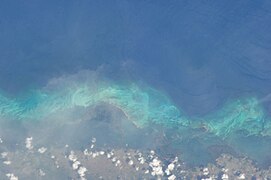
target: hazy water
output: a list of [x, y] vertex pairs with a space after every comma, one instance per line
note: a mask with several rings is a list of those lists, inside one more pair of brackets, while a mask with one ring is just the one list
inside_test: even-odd
[[[84, 70], [101, 72], [103, 78], [109, 79], [116, 84], [131, 82], [147, 84], [168, 97], [177, 108], [184, 112], [185, 116], [197, 119], [208, 116], [223, 108], [226, 103], [246, 97], [256, 97], [264, 111], [266, 119], [271, 119], [271, 106], [270, 102], [271, 80], [271, 14], [269, 1], [227, 1], [223, 2], [175, 1], [168, 2], [162, 1], [141, 1], [117, 0], [115, 1], [30, 1], [26, 2], [20, 1], [3, 1], [0, 6], [0, 91], [4, 96], [15, 100], [34, 91], [42, 89], [53, 79], [64, 76], [68, 77]], [[212, 161], [221, 153], [244, 154], [260, 162], [265, 166], [269, 166], [271, 154], [268, 150], [271, 145], [270, 137], [246, 137], [234, 134], [226, 140], [208, 134], [201, 136], [202, 130], [190, 130], [176, 131], [162, 128], [168, 139], [164, 138], [162, 134], [157, 134], [155, 128], [143, 130], [136, 129], [126, 121], [113, 121], [121, 116], [125, 120], [124, 114], [116, 109], [102, 106], [109, 114], [102, 117], [89, 115], [90, 119], [100, 119], [89, 122], [91, 124], [64, 127], [48, 123], [57, 119], [67, 119], [71, 121], [87, 114], [88, 110], [74, 109], [70, 112], [64, 112], [65, 118], [54, 117], [50, 120], [42, 122], [47, 125], [17, 122], [6, 122], [2, 119], [1, 136], [13, 142], [24, 141], [25, 136], [12, 136], [14, 132], [26, 135], [31, 134], [41, 138], [44, 143], [53, 138], [43, 138], [47, 131], [52, 131], [51, 137], [56, 137], [59, 127], [64, 129], [60, 137], [54, 139], [60, 142], [74, 143], [74, 138], [82, 137], [74, 146], [78, 147], [90, 137], [95, 135], [101, 137], [101, 142], [105, 142], [115, 146], [125, 146], [126, 142], [134, 144], [134, 148], [158, 148], [161, 154], [174, 153], [183, 155], [185, 159], [193, 164], [202, 164]], [[115, 124], [124, 133], [119, 135], [119, 131], [108, 127], [108, 123]], [[147, 140], [143, 142], [140, 134], [149, 133]], [[45, 127], [39, 136], [39, 131], [33, 130], [40, 126]], [[87, 134], [88, 128], [93, 130], [84, 139], [81, 134]], [[67, 137], [67, 131], [74, 131], [71, 136]], [[197, 137], [191, 139], [190, 134]], [[32, 105], [38, 104], [38, 99]], [[96, 128], [95, 123], [101, 123]], [[95, 114], [100, 114], [94, 110]], [[183, 136], [181, 141], [179, 136]]]

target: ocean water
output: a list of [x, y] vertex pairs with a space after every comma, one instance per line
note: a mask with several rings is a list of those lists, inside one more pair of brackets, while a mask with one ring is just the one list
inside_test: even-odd
[[[154, 151], [163, 159], [179, 156], [189, 168], [205, 166], [209, 163], [215, 163], [217, 158], [224, 154], [229, 154], [238, 158], [249, 157], [260, 169], [268, 169], [271, 165], [271, 34], [271, 14], [269, 1], [169, 1], [141, 1], [117, 0], [115, 1], [3, 1], [0, 6], [0, 140], [0, 153], [7, 152], [12, 155], [6, 157], [2, 155], [3, 163], [10, 160], [11, 164], [0, 165], [0, 176], [7, 177], [9, 172], [26, 179], [30, 177], [26, 170], [18, 171], [19, 166], [13, 166], [15, 159], [23, 164], [23, 156], [39, 147], [46, 147], [51, 155], [68, 147], [72, 150], [82, 152], [95, 136], [96, 147], [122, 150], [127, 148], [137, 151]], [[33, 165], [32, 169], [44, 169], [46, 173], [43, 178], [84, 178], [67, 173], [67, 168], [62, 167], [59, 159], [60, 172], [51, 168], [47, 159], [40, 159], [32, 152], [31, 157], [38, 159]], [[97, 178], [104, 173], [97, 170], [93, 175], [89, 170], [86, 178]], [[130, 171], [124, 171], [129, 175]]]

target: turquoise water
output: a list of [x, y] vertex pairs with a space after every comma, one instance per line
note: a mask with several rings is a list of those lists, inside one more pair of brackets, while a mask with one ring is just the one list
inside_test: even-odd
[[167, 127], [175, 127], [182, 126], [194, 128], [206, 128], [207, 131], [217, 136], [224, 138], [237, 131], [244, 131], [247, 136], [253, 135], [264, 136], [271, 136], [270, 119], [265, 113], [263, 108], [257, 98], [252, 97], [234, 100], [228, 103], [218, 111], [206, 116], [198, 119], [194, 119], [185, 115], [182, 110], [178, 109], [170, 99], [160, 92], [150, 87], [140, 87], [133, 83], [126, 85], [118, 85], [114, 83], [97, 82], [97, 84], [90, 85], [86, 84], [75, 83], [71, 86], [63, 87], [59, 90], [45, 91], [33, 91], [27, 96], [22, 98], [20, 97], [12, 99], [1, 95], [0, 111], [2, 118], [8, 118], [18, 120], [38, 120], [57, 112], [76, 107], [87, 107], [94, 106], [102, 102], [110, 104], [121, 109], [125, 114], [137, 127], [142, 128], [155, 124], [161, 125]]
[[[201, 117], [188, 115], [179, 107], [175, 105], [171, 99], [164, 93], [145, 84], [132, 82], [118, 83], [114, 81], [91, 79], [81, 82], [67, 78], [64, 80], [60, 78], [54, 82], [39, 90], [33, 90], [18, 97], [12, 98], [1, 94], [0, 105], [1, 119], [5, 121], [15, 121], [31, 123], [31, 122], [48, 121], [52, 123], [65, 125], [71, 122], [76, 118], [80, 117], [80, 113], [77, 114], [76, 109], [81, 108], [87, 109], [96, 107], [102, 104], [107, 104], [120, 110], [126, 118], [126, 121], [130, 121], [139, 129], [146, 130], [151, 129], [162, 129], [165, 133], [168, 140], [172, 147], [166, 147], [167, 150], [178, 148], [182, 150], [179, 152], [186, 152], [187, 159], [193, 164], [193, 158], [198, 159], [199, 162], [209, 162], [213, 159], [206, 154], [200, 158], [194, 155], [207, 153], [208, 149], [213, 146], [221, 146], [226, 145], [232, 148], [230, 151], [226, 148], [224, 152], [231, 153], [237, 151], [240, 155], [246, 153], [252, 158], [260, 162], [264, 160], [269, 153], [266, 149], [270, 148], [271, 124], [270, 118], [266, 113], [260, 100], [255, 97], [245, 97], [238, 99], [233, 99], [224, 104], [221, 108]], [[70, 111], [67, 122], [60, 116]], [[249, 139], [256, 139], [264, 138], [268, 140], [255, 140], [249, 143]], [[195, 149], [195, 152], [189, 152], [190, 148]], [[257, 155], [259, 151], [262, 151], [261, 155]], [[55, 125], [51, 124], [52, 128]], [[254, 146], [259, 143], [260, 145]]]

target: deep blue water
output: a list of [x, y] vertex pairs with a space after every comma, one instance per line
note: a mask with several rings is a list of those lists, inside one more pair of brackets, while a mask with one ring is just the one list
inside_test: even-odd
[[[31, 0], [27, 1], [13, 1], [3, 0], [0, 4], [0, 92], [4, 92], [8, 96], [15, 98], [26, 92], [42, 88], [52, 79], [64, 75], [69, 75], [85, 70], [96, 71], [102, 69], [104, 76], [116, 82], [142, 82], [163, 92], [181, 109], [189, 116], [201, 117], [220, 109], [229, 100], [250, 96], [257, 97], [261, 102], [267, 115], [271, 117], [271, 32], [271, 1], [233, 1], [199, 1], [175, 0], [169, 1], [151, 0], [75, 1], [68, 0], [54, 1]], [[254, 146], [244, 140], [244, 145], [237, 145], [242, 152], [242, 147]], [[252, 154], [258, 154], [252, 148], [248, 151]], [[270, 139], [259, 145], [270, 144]], [[209, 161], [207, 156], [204, 160]], [[217, 142], [221, 140], [213, 140]]]
[[140, 78], [155, 86], [161, 87], [173, 97], [178, 104], [182, 105], [188, 112], [205, 113], [213, 109], [227, 98], [239, 93], [252, 92], [264, 96], [270, 92], [271, 67], [270, 60], [271, 22], [270, 5], [269, 1], [173, 1], [169, 2], [159, 1], [59, 1], [31, 1], [27, 2], [21, 1], [14, 2], [2, 0], [0, 8], [0, 69], [0, 82], [1, 89], [13, 93], [19, 92], [33, 86], [42, 86], [51, 78], [61, 74], [75, 72], [81, 69], [95, 69], [102, 65], [108, 65], [109, 72], [119, 73], [120, 78]]

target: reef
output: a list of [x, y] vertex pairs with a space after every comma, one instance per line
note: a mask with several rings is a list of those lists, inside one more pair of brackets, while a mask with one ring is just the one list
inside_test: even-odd
[[10, 98], [0, 93], [0, 115], [1, 119], [7, 119], [27, 121], [32, 120], [45, 119], [48, 115], [77, 107], [89, 107], [94, 106], [100, 103], [107, 103], [121, 109], [124, 113], [137, 127], [142, 128], [148, 127], [156, 124], [164, 127], [175, 128], [180, 126], [190, 128], [204, 128], [209, 132], [217, 136], [224, 138], [235, 132], [244, 132], [245, 136], [254, 135], [271, 136], [271, 126], [270, 119], [266, 115], [263, 108], [257, 99], [253, 97], [249, 98], [241, 99], [229, 102], [219, 110], [215, 111], [204, 117], [199, 118], [189, 117], [181, 110], [163, 93], [153, 88], [146, 86], [140, 86], [134, 83], [124, 84], [119, 85], [115, 83], [105, 82], [92, 84], [75, 82], [75, 83], [57, 88], [32, 91], [26, 95], [16, 98]]

